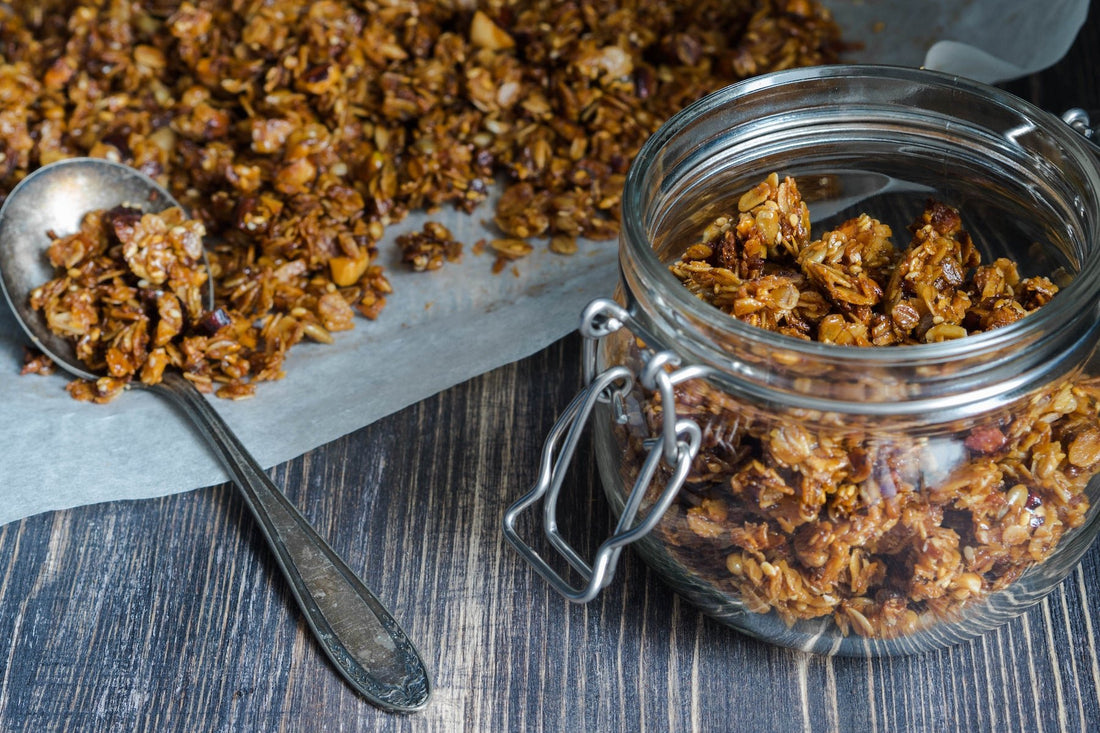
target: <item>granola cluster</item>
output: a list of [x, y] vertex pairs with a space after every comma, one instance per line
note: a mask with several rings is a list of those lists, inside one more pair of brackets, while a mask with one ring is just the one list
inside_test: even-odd
[[704, 232], [703, 241], [690, 247], [670, 269], [695, 295], [741, 321], [790, 336], [837, 344], [863, 346], [905, 345], [949, 340], [1007, 325], [1048, 302], [1059, 288], [1044, 275], [1020, 279], [1016, 263], [1002, 257], [985, 266], [962, 224], [958, 210], [933, 200], [910, 227], [911, 239], [905, 250], [895, 249], [892, 228], [862, 213], [811, 241], [809, 212], [792, 177], [781, 181], [775, 173], [739, 198], [737, 213], [717, 218]]
[[[203, 256], [204, 226], [173, 207], [156, 214], [124, 206], [87, 213], [77, 233], [52, 239], [47, 255], [58, 276], [32, 291], [30, 305], [42, 313], [50, 330], [74, 342], [76, 356], [91, 371], [105, 375], [95, 381], [72, 381], [68, 388], [75, 399], [104, 403], [114, 398], [135, 378], [146, 384], [159, 383], [166, 368], [175, 368], [199, 388], [231, 399], [251, 396], [255, 382], [279, 377], [283, 351], [304, 336], [330, 341], [329, 331], [351, 328], [352, 312], [346, 301], [335, 292], [294, 293], [295, 297], [310, 306], [280, 317], [269, 316], [256, 323], [236, 311], [219, 308], [207, 312], [203, 295], [209, 283]], [[31, 359], [23, 371], [41, 371], [37, 361]]]
[[[126, 163], [161, 181], [205, 227], [218, 305], [277, 329], [282, 318], [325, 322], [320, 291], [336, 292], [349, 308], [370, 319], [379, 316], [391, 291], [376, 251], [386, 227], [412, 210], [450, 206], [469, 213], [482, 203], [498, 180], [505, 188], [492, 219], [501, 236], [490, 244], [498, 268], [531, 252], [530, 238], [548, 238], [554, 252], [573, 252], [577, 237], [610, 238], [617, 232], [621, 189], [631, 158], [660, 123], [689, 102], [736, 79], [781, 68], [837, 61], [841, 46], [837, 25], [815, 0], [672, 0], [557, 2], [550, 0], [427, 1], [423, 0], [195, 0], [137, 3], [124, 0], [21, 0], [0, 4], [0, 199], [31, 170], [60, 158], [89, 154]], [[428, 269], [441, 261], [434, 244], [421, 241], [407, 259]]]
[[[1001, 412], [958, 422], [928, 435], [811, 412], [780, 412], [728, 393], [701, 379], [675, 387], [675, 413], [695, 420], [703, 430], [703, 443], [677, 504], [668, 511], [657, 531], [685, 567], [735, 593], [752, 612], [776, 611], [786, 623], [830, 616], [842, 632], [889, 639], [959, 617], [967, 606], [1013, 583], [1026, 569], [1049, 558], [1067, 530], [1082, 525], [1089, 507], [1086, 485], [1100, 469], [1100, 379], [1077, 376], [1042, 389]], [[864, 214], [812, 239], [809, 217], [794, 180], [773, 175], [740, 198], [737, 212], [716, 220], [670, 269], [699, 297], [747, 323], [795, 337], [845, 345], [874, 346], [925, 343], [964, 336], [1008, 324], [1048, 302], [1058, 289], [1046, 277], [1019, 278], [1014, 262], [1002, 259], [983, 265], [954, 208], [932, 201], [912, 227], [908, 247], [895, 249], [890, 228]], [[644, 421], [624, 428], [627, 454], [645, 455], [645, 439], [659, 429], [665, 408], [658, 395], [639, 395]]]
[[427, 222], [419, 232], [412, 232], [396, 237], [396, 243], [402, 254], [402, 260], [418, 272], [428, 270], [440, 269], [446, 261], [455, 262], [462, 258], [462, 244], [454, 239], [449, 229], [437, 222]]

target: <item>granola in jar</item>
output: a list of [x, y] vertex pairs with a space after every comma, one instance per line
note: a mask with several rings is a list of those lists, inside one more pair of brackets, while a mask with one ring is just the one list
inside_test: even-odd
[[[951, 75], [913, 68], [839, 65], [783, 70], [721, 90], [669, 120], [640, 150], [625, 183], [615, 296], [591, 300], [580, 316], [585, 383], [547, 435], [536, 479], [503, 516], [504, 536], [561, 597], [587, 604], [608, 586], [624, 548], [630, 545], [664, 583], [714, 620], [766, 642], [826, 655], [874, 656], [918, 653], [975, 638], [1027, 610], [1068, 578], [1100, 532], [1100, 218], [1100, 164], [1079, 135], [1055, 117], [997, 88]], [[562, 493], [582, 430], [590, 424], [596, 466], [616, 523], [590, 557], [558, 532]], [[525, 539], [519, 520], [540, 504], [544, 542]]]
[[[703, 442], [676, 502], [655, 530], [675, 559], [694, 574], [734, 593], [750, 612], [775, 613], [788, 624], [810, 619], [830, 618], [844, 634], [893, 639], [963, 617], [966, 609], [1014, 583], [1024, 572], [1048, 560], [1067, 532], [1082, 525], [1091, 506], [1085, 487], [1100, 470], [1100, 379], [1076, 373], [1028, 394], [997, 411], [939, 425], [909, 428], [810, 409], [778, 410], [700, 378], [679, 383], [673, 392], [675, 413], [700, 425]], [[909, 227], [907, 245], [896, 246], [892, 228], [862, 213], [815, 237], [795, 179], [773, 175], [741, 196], [735, 210], [714, 220], [668, 269], [697, 297], [737, 319], [786, 336], [858, 349], [924, 344], [960, 338], [1009, 325], [1051, 302], [1059, 288], [1046, 276], [1021, 277], [1016, 263], [1002, 257], [984, 265], [957, 209], [932, 200]], [[641, 420], [618, 427], [630, 480], [651, 435], [659, 433], [666, 408], [659, 393], [636, 393]], [[630, 341], [621, 362], [637, 361], [642, 344]]]

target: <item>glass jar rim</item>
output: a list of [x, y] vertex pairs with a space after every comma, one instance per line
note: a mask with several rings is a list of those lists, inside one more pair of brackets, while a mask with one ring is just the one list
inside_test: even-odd
[[[779, 346], [788, 354], [827, 359], [834, 364], [887, 366], [901, 362], [947, 362], [964, 355], [969, 357], [1002, 351], [1009, 343], [1066, 320], [1086, 303], [1095, 303], [1100, 297], [1100, 241], [1095, 255], [1087, 259], [1073, 278], [1050, 302], [1015, 323], [958, 339], [932, 343], [883, 347], [853, 347], [796, 338], [760, 328], [731, 317], [706, 303], [680, 285], [654, 251], [644, 227], [643, 187], [648, 176], [660, 174], [660, 153], [696, 119], [722, 109], [735, 110], [736, 100], [824, 80], [839, 85], [876, 81], [912, 85], [1009, 108], [1055, 139], [1086, 175], [1091, 186], [1078, 193], [1089, 200], [1081, 206], [1082, 215], [1089, 211], [1094, 227], [1084, 235], [1100, 240], [1100, 161], [1081, 135], [1058, 117], [1004, 90], [959, 76], [917, 68], [876, 65], [839, 64], [778, 71], [733, 84], [700, 99], [669, 119], [642, 147], [628, 173], [623, 191], [620, 258], [629, 256], [648, 279], [665, 286], [661, 295], [693, 320], [705, 324], [709, 332], [738, 340]], [[715, 347], [715, 362], [722, 362]], [[777, 114], [795, 112], [796, 107]]]

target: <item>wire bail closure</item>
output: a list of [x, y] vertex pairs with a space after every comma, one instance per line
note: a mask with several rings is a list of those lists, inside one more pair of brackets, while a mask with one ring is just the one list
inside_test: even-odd
[[[623, 547], [643, 537], [655, 527], [681, 487], [701, 444], [702, 431], [694, 421], [677, 418], [674, 410], [664, 411], [660, 436], [648, 441], [648, 452], [611, 537], [600, 545], [591, 567], [560, 534], [557, 523], [557, 503], [566, 473], [585, 426], [597, 402], [610, 403], [612, 418], [621, 423], [625, 421], [624, 398], [634, 386], [635, 377], [627, 367], [616, 366], [595, 374], [596, 348], [600, 340], [626, 326], [638, 333], [638, 326], [628, 311], [611, 299], [596, 299], [584, 309], [579, 330], [584, 339], [584, 376], [586, 385], [573, 399], [551, 429], [543, 447], [538, 475], [532, 489], [508, 509], [503, 520], [504, 536], [551, 586], [564, 597], [576, 603], [588, 603], [610, 582]], [[703, 369], [692, 367], [669, 371], [680, 364], [679, 356], [669, 351], [660, 351], [649, 357], [637, 379], [642, 387], [660, 393], [664, 405], [674, 405], [673, 386], [682, 381], [703, 375]], [[584, 580], [584, 585], [573, 586], [518, 534], [516, 526], [519, 515], [543, 499], [543, 531], [553, 547]], [[673, 468], [669, 480], [646, 515], [635, 525], [636, 515], [662, 461]]]

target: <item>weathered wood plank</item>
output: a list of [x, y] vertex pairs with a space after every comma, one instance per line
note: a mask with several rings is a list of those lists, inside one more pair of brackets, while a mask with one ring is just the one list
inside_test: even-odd
[[[273, 475], [401, 618], [433, 666], [437, 694], [429, 710], [411, 717], [385, 716], [357, 699], [331, 672], [303, 627], [243, 506], [225, 486], [147, 502], [109, 504], [37, 517], [0, 529], [0, 558], [6, 568], [0, 588], [0, 729], [147, 729], [514, 730], [992, 730], [1082, 730], [1100, 721], [1095, 636], [1097, 552], [1051, 597], [1022, 618], [975, 642], [917, 657], [885, 660], [826, 659], [774, 648], [730, 632], [672, 595], [629, 553], [613, 586], [589, 607], [573, 606], [556, 597], [500, 542], [500, 514], [532, 477], [535, 446], [576, 383], [577, 346], [569, 339], [537, 357], [470, 383], [274, 470]], [[610, 522], [590, 464], [578, 472], [577, 529], [593, 544]]]

